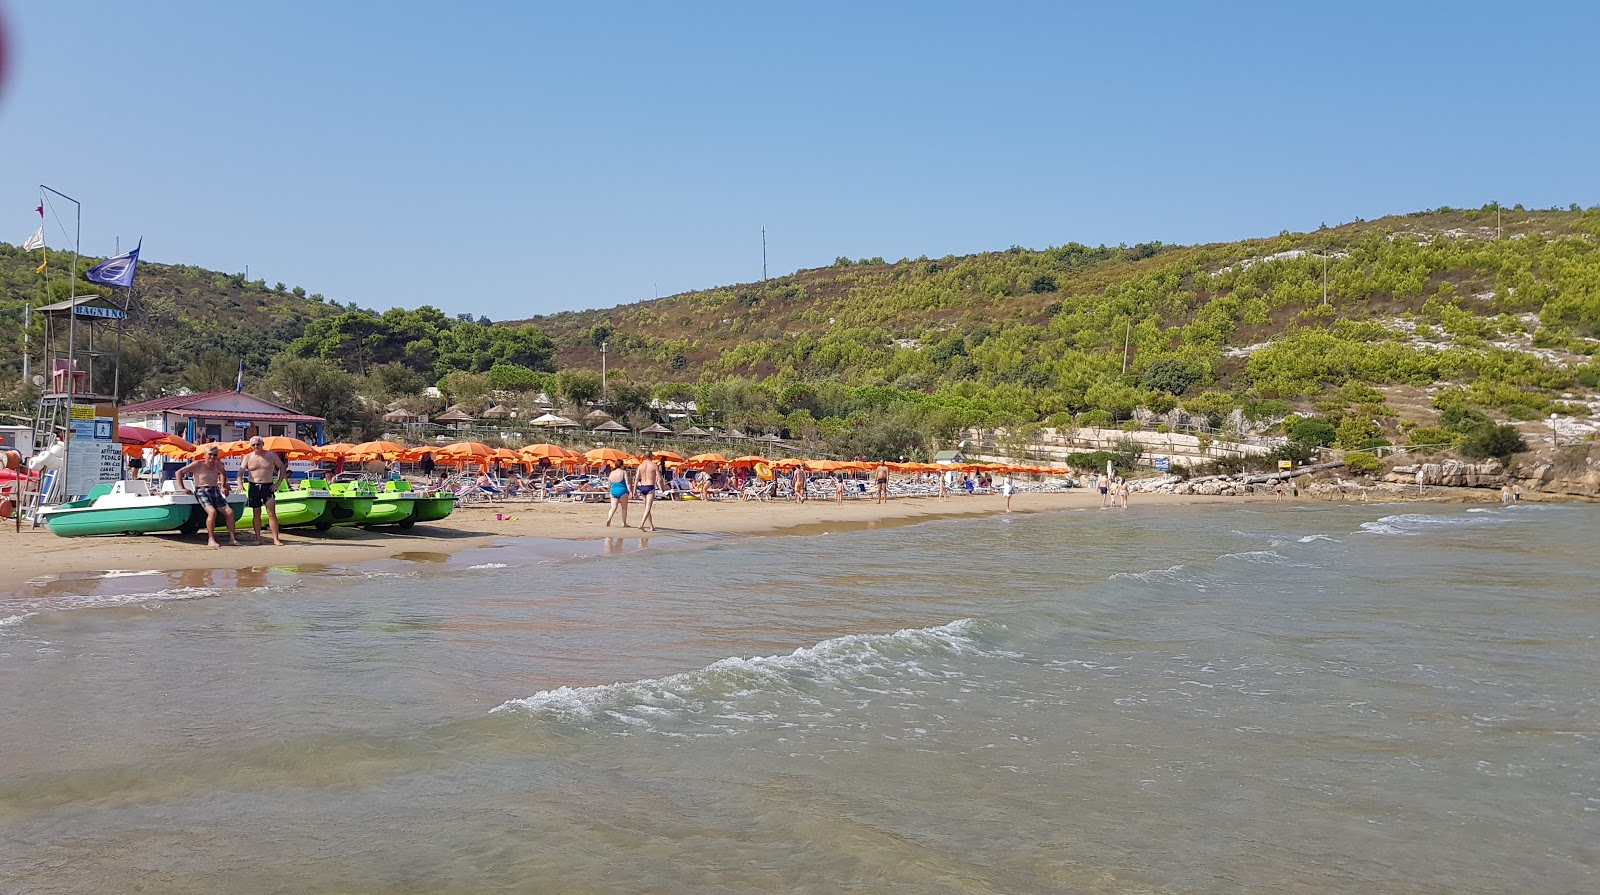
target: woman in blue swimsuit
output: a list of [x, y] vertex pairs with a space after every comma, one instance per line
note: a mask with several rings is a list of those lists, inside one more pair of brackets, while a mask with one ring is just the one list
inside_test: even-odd
[[607, 463], [606, 467], [611, 508], [608, 514], [605, 525], [609, 527], [619, 508], [621, 509], [621, 522], [623, 527], [630, 527], [627, 520], [628, 505], [630, 494], [630, 486], [625, 468], [618, 464]]

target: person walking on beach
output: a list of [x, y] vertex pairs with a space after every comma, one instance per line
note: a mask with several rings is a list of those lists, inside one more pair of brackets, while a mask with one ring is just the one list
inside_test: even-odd
[[1284, 502], [1285, 486], [1284, 481], [1280, 478], [1275, 483], [1274, 487], [1277, 502]]
[[609, 528], [620, 507], [622, 527], [630, 527], [627, 521], [629, 494], [630, 490], [626, 471], [622, 465], [607, 463], [610, 501], [611, 506], [605, 524]]
[[1108, 477], [1103, 473], [1098, 476], [1097, 482], [1097, 486], [1102, 499], [1102, 508], [1110, 507], [1109, 488], [1110, 482]]
[[662, 484], [661, 470], [650, 451], [645, 451], [636, 473], [636, 488], [643, 503], [643, 513], [639, 527], [640, 531], [655, 531], [656, 527], [653, 521], [653, 506], [656, 491], [660, 489]]
[[877, 504], [884, 504], [888, 498], [888, 492], [889, 470], [885, 462], [880, 461], [874, 472], [874, 477], [876, 482], [877, 494]]
[[1005, 513], [1012, 513], [1012, 499], [1015, 489], [1014, 481], [1011, 474], [1007, 474], [1005, 479], [1001, 487], [1001, 491], [1005, 498]]
[[1502, 503], [1509, 503], [1512, 498], [1511, 490], [1509, 485], [1503, 485], [1501, 492], [1500, 499]]
[[[209, 548], [216, 548], [220, 546], [215, 537], [215, 527], [217, 512], [223, 513], [231, 546], [239, 546], [236, 537], [234, 513], [226, 498], [228, 493], [227, 474], [219, 457], [219, 448], [214, 444], [206, 447], [203, 457], [178, 469], [174, 478], [184, 493], [193, 493], [206, 515], [206, 525]], [[184, 481], [187, 476], [192, 476], [194, 484], [193, 491]]]
[[802, 504], [806, 501], [806, 473], [803, 465], [799, 465], [794, 468], [792, 483], [793, 485], [794, 496], [797, 503]]
[[1130, 486], [1128, 481], [1124, 478], [1119, 477], [1119, 489], [1118, 494], [1121, 508], [1126, 509], [1129, 504]]
[[1513, 502], [1520, 502], [1523, 494], [1523, 490], [1520, 484], [1513, 484], [1512, 489]]
[[268, 518], [271, 535], [275, 546], [284, 546], [280, 536], [279, 523], [276, 513], [275, 496], [279, 479], [287, 475], [287, 466], [279, 455], [265, 450], [261, 436], [254, 436], [248, 441], [253, 451], [242, 459], [239, 475], [240, 481], [246, 492], [248, 506], [253, 509], [253, 532], [258, 544], [262, 542], [261, 529], [261, 517], [264, 511]]
[[938, 500], [941, 502], [947, 502], [948, 498], [948, 486], [951, 473], [946, 472], [937, 474], [938, 484]]

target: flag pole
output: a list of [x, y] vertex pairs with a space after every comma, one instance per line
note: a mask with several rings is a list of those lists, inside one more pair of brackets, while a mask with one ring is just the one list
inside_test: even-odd
[[68, 363], [66, 379], [68, 387], [68, 418], [66, 430], [62, 433], [63, 441], [68, 443], [68, 449], [63, 452], [61, 472], [61, 480], [66, 488], [70, 467], [70, 454], [71, 408], [75, 401], [76, 372], [75, 363], [76, 282], [76, 266], [81, 246], [81, 202], [41, 183], [39, 188], [75, 204], [76, 230], [69, 282], [68, 345]]

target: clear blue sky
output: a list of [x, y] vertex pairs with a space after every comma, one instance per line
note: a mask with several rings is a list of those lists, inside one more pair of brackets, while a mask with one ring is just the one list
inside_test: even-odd
[[85, 251], [103, 255], [143, 234], [147, 259], [238, 271], [375, 308], [428, 304], [506, 319], [759, 279], [763, 223], [772, 275], [828, 264], [838, 255], [896, 258], [1058, 244], [1220, 241], [1443, 205], [1600, 203], [1600, 81], [1593, 54], [1600, 16], [1597, 4], [1113, 4], [627, 3], [217, 2], [213, 0], [1, 0], [13, 54], [0, 102], [0, 184], [12, 244], [32, 232], [38, 182], [83, 200]]

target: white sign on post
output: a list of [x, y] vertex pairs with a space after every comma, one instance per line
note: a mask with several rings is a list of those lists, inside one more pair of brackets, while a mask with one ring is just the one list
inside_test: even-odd
[[111, 418], [105, 417], [83, 419], [79, 413], [69, 422], [70, 434], [68, 449], [68, 472], [65, 491], [67, 495], [75, 497], [86, 495], [97, 483], [119, 481], [123, 474], [123, 457], [120, 444], [113, 438], [114, 424]]

